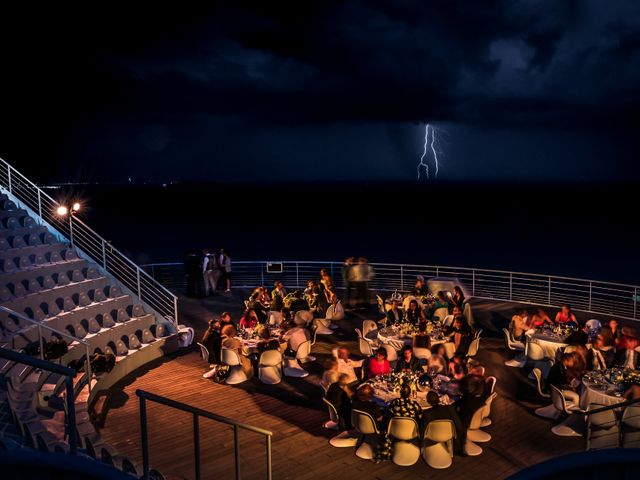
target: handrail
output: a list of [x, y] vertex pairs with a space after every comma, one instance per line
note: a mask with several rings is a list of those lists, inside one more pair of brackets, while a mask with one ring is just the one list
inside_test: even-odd
[[[432, 265], [370, 263], [377, 275], [369, 284], [370, 289], [378, 291], [408, 291], [419, 274], [429, 277], [457, 277], [465, 292], [477, 298], [513, 302], [552, 307], [558, 307], [563, 304], [572, 304], [575, 310], [627, 319], [640, 320], [640, 286], [570, 277], [487, 269]], [[304, 288], [305, 278], [313, 278], [320, 266], [330, 269], [336, 288], [345, 288], [340, 272], [344, 262], [283, 260], [233, 261], [234, 282], [236, 286], [253, 287], [278, 279], [296, 288]], [[184, 285], [185, 275], [178, 276], [184, 264], [179, 262], [167, 262], [142, 265], [156, 278], [169, 286]], [[281, 263], [284, 267], [281, 273], [268, 272], [266, 266], [270, 263]]]
[[204, 417], [234, 427], [235, 479], [240, 480], [240, 465], [239, 432], [240, 428], [264, 435], [266, 439], [267, 467], [267, 479], [272, 480], [272, 465], [271, 442], [272, 432], [227, 418], [202, 409], [143, 390], [137, 389], [136, 394], [140, 399], [140, 412], [143, 467], [143, 479], [148, 480], [149, 476], [149, 464], [147, 419], [146, 400], [152, 401], [173, 408], [193, 414], [195, 462], [196, 480], [201, 480], [199, 432], [199, 417]]
[[67, 410], [66, 414], [67, 432], [69, 440], [70, 451], [72, 455], [77, 455], [77, 450], [76, 421], [75, 408], [75, 398], [73, 380], [77, 374], [75, 370], [54, 363], [49, 361], [33, 358], [27, 355], [11, 350], [0, 347], [0, 357], [12, 361], [55, 373], [65, 376]]
[[592, 410], [587, 410], [584, 412], [586, 416], [605, 411], [613, 410], [635, 404], [640, 403], [640, 398], [634, 399], [628, 400], [623, 402], [602, 407]]
[[178, 312], [177, 297], [161, 284], [154, 279], [105, 239], [74, 215], [69, 215], [67, 220], [52, 213], [60, 204], [34, 183], [0, 157], [0, 185], [37, 216], [40, 221], [46, 224], [112, 275], [133, 293], [142, 302], [146, 303], [163, 317], [172, 317], [174, 325], [178, 325]]
[[0, 311], [1, 311], [37, 326], [38, 330], [40, 349], [40, 357], [44, 362], [44, 349], [42, 332], [42, 328], [81, 344], [85, 346], [86, 359], [85, 360], [85, 370], [87, 374], [88, 386], [89, 393], [91, 393], [92, 385], [91, 386], [92, 372], [90, 358], [90, 352], [91, 344], [83, 339], [80, 339], [66, 332], [54, 328], [30, 318], [7, 307], [0, 305]]

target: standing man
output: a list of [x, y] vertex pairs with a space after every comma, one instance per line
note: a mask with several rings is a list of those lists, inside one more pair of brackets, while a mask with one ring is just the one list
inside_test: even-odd
[[204, 281], [204, 292], [205, 296], [215, 293], [217, 285], [216, 270], [216, 259], [214, 255], [211, 255], [209, 249], [204, 249], [203, 252], [204, 257], [202, 266], [202, 270]]
[[352, 274], [351, 270], [354, 263], [354, 257], [350, 257], [344, 260], [342, 271], [343, 277], [343, 283], [345, 286], [345, 305], [348, 309], [352, 307], [353, 291]]
[[220, 248], [218, 253], [216, 254], [217, 270], [217, 275], [216, 282], [222, 281], [226, 285], [226, 292], [231, 292], [231, 261], [230, 257], [226, 254], [224, 249]]

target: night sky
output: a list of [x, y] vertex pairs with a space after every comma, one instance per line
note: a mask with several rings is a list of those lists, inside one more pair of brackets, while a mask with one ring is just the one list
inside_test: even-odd
[[489, 181], [638, 182], [640, 173], [637, 161], [640, 94], [640, 1], [386, 1], [365, 2], [233, 2], [204, 5], [160, 4], [116, 6], [111, 2], [81, 7], [61, 4], [0, 7], [0, 156], [38, 180], [119, 182], [131, 177], [138, 181], [204, 180], [231, 182], [256, 181], [415, 181], [426, 121], [439, 129], [440, 181]]

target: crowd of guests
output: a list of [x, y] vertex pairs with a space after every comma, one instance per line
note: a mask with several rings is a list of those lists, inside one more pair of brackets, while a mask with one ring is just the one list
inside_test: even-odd
[[225, 251], [223, 247], [216, 251], [211, 251], [205, 248], [200, 255], [190, 251], [185, 258], [184, 265], [187, 287], [187, 296], [194, 298], [199, 298], [212, 295], [219, 290], [231, 291], [231, 259]]
[[[329, 361], [320, 383], [326, 391], [326, 398], [335, 408], [338, 414], [340, 429], [347, 430], [351, 429], [351, 412], [355, 409], [369, 414], [375, 422], [380, 435], [376, 454], [373, 460], [377, 463], [389, 459], [391, 452], [391, 443], [385, 432], [390, 419], [394, 417], [414, 417], [423, 433], [430, 421], [446, 419], [452, 420], [455, 427], [454, 452], [460, 455], [466, 455], [464, 449], [467, 431], [474, 413], [483, 406], [492, 389], [485, 375], [484, 368], [476, 362], [467, 362], [463, 355], [455, 355], [449, 362], [443, 349], [433, 350], [440, 359], [435, 370], [423, 366], [413, 354], [412, 346], [407, 346], [402, 351], [393, 368], [387, 359], [386, 350], [380, 347], [374, 358], [362, 360], [354, 360], [350, 358], [348, 348], [342, 347], [335, 350], [335, 358]], [[371, 385], [363, 381], [367, 378], [397, 372], [424, 372], [426, 368], [431, 375], [453, 373], [452, 378], [458, 381], [461, 397], [452, 405], [442, 405], [439, 394], [432, 390], [428, 392], [426, 398], [430, 408], [423, 410], [422, 406], [412, 397], [411, 387], [405, 383], [400, 387], [400, 396], [391, 401], [385, 409], [374, 401], [374, 391]], [[362, 368], [362, 373], [359, 377], [355, 371]]]
[[[634, 369], [640, 368], [640, 354], [637, 350], [640, 343], [638, 333], [634, 327], [621, 327], [617, 320], [613, 319], [603, 326], [600, 322], [587, 322], [581, 325], [569, 305], [563, 305], [552, 320], [541, 307], [531, 313], [522, 308], [513, 316], [510, 327], [511, 333], [516, 340], [525, 341], [527, 332], [547, 326], [570, 326], [572, 332], [563, 340], [568, 346], [558, 349], [556, 358], [549, 359], [553, 364], [550, 369], [546, 381], [547, 386], [552, 385], [560, 389], [568, 400], [578, 404], [581, 380], [585, 373], [589, 371], [608, 369], [614, 367]], [[634, 386], [625, 394], [629, 396], [640, 395], [639, 386]]]

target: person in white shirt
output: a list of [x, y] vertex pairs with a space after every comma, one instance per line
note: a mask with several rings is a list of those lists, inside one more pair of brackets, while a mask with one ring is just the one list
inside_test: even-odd
[[284, 353], [288, 356], [295, 356], [298, 349], [301, 344], [310, 339], [310, 332], [305, 328], [293, 325], [293, 328], [289, 328], [285, 333], [282, 338], [287, 341], [288, 345], [287, 349]]
[[362, 367], [363, 360], [356, 361], [349, 358], [349, 350], [345, 347], [341, 347], [333, 351], [338, 363], [338, 371], [342, 374], [348, 375], [348, 383], [351, 384], [357, 382], [358, 378], [355, 372], [355, 368], [359, 368]]

